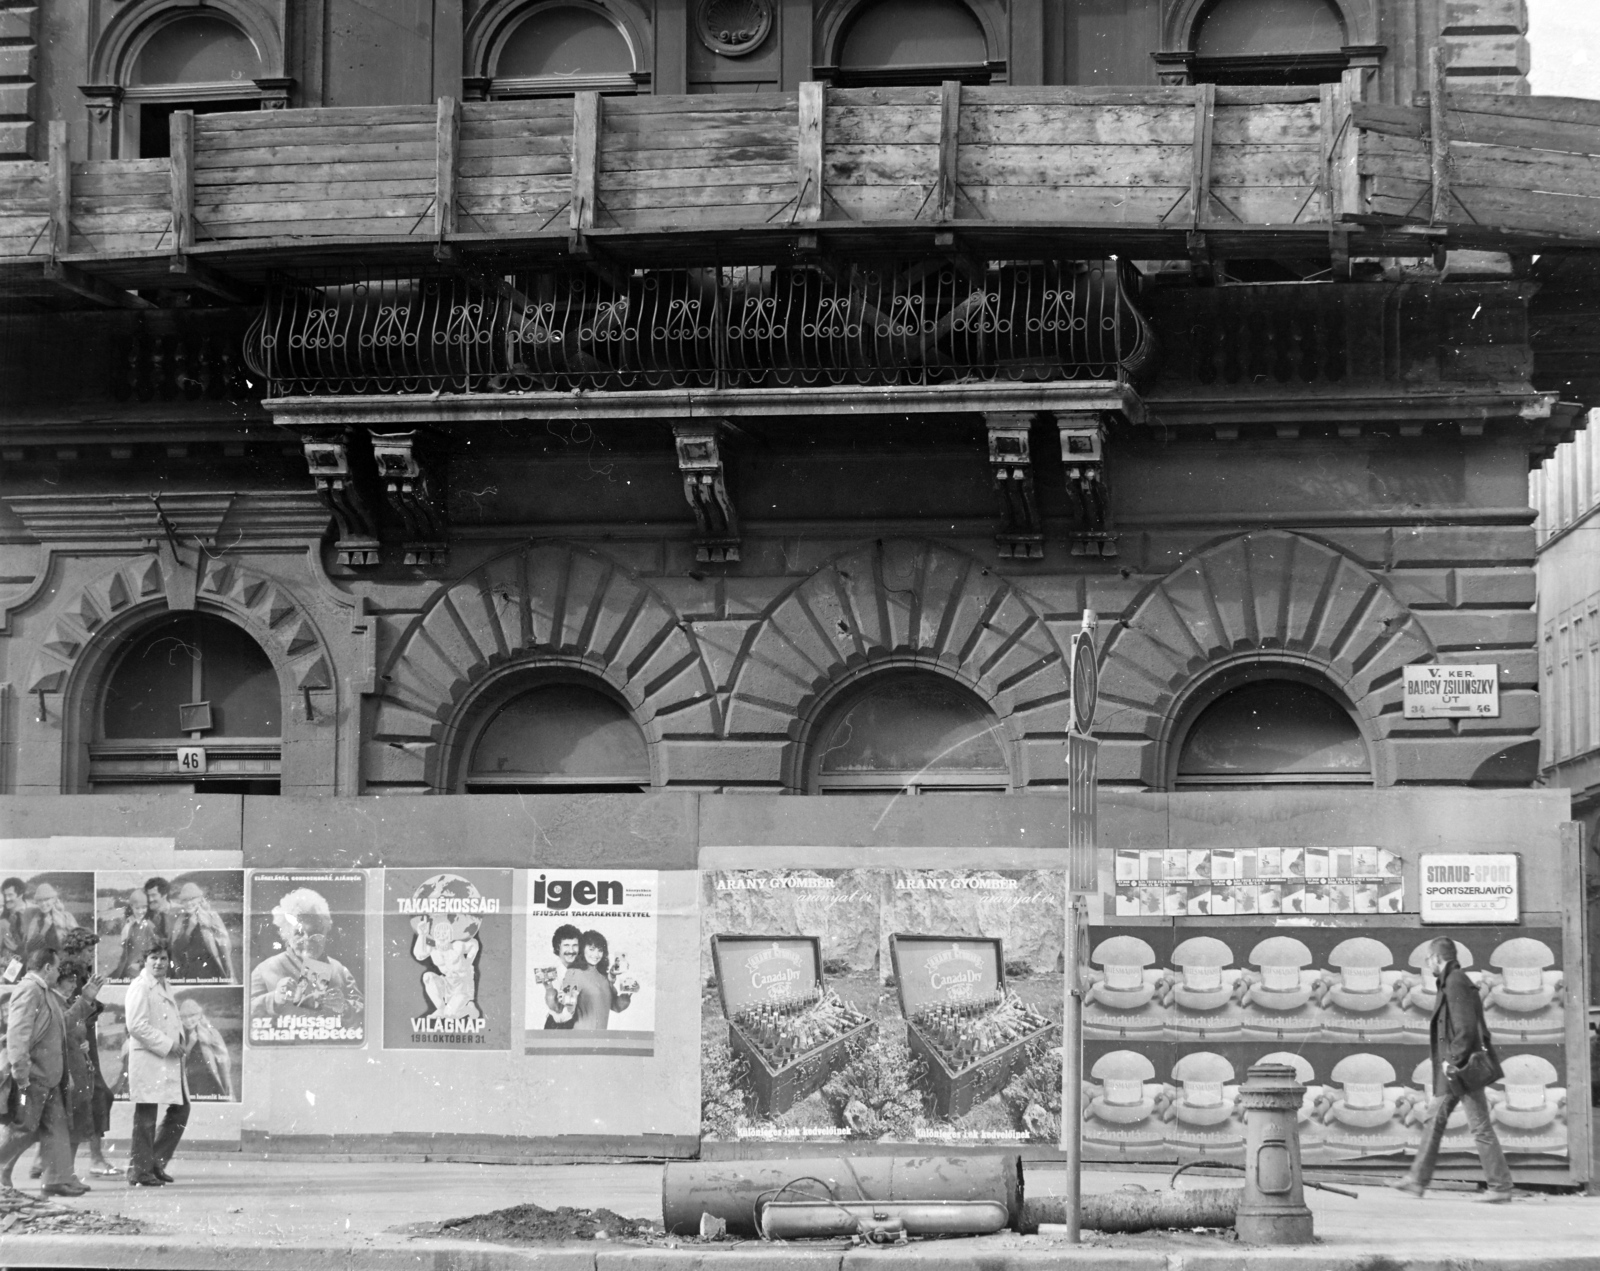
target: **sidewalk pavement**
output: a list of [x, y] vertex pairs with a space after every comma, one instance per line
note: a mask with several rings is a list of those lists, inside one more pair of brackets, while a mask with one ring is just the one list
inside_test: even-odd
[[[708, 1271], [863, 1271], [866, 1261], [912, 1263], [911, 1271], [1045, 1271], [1068, 1259], [1104, 1271], [1491, 1271], [1589, 1271], [1600, 1263], [1600, 1200], [1573, 1195], [1537, 1195], [1503, 1207], [1474, 1203], [1475, 1192], [1436, 1191], [1420, 1202], [1382, 1186], [1355, 1185], [1356, 1199], [1308, 1189], [1318, 1243], [1301, 1249], [1253, 1248], [1226, 1236], [1192, 1233], [1104, 1236], [1089, 1232], [1077, 1250], [1058, 1238], [1005, 1233], [983, 1238], [922, 1242], [900, 1249], [848, 1249], [841, 1243], [769, 1245], [750, 1242], [503, 1246], [463, 1240], [413, 1239], [399, 1228], [534, 1202], [545, 1207], [609, 1208], [624, 1216], [660, 1220], [661, 1166], [648, 1164], [506, 1165], [305, 1162], [180, 1155], [172, 1167], [179, 1181], [162, 1189], [130, 1189], [117, 1179], [95, 1179], [93, 1192], [70, 1205], [137, 1219], [145, 1235], [0, 1235], [0, 1267], [134, 1268], [167, 1271], [357, 1271]], [[1092, 1170], [1084, 1174], [1084, 1191], [1106, 1191], [1133, 1182], [1150, 1189], [1165, 1186], [1166, 1176]], [[1060, 1193], [1065, 1175], [1049, 1167], [1028, 1167], [1025, 1181], [1030, 1194]], [[1223, 1179], [1185, 1176], [1179, 1186], [1226, 1186]]]

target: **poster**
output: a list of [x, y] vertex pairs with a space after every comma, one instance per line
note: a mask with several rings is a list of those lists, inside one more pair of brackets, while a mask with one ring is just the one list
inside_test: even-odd
[[1403, 874], [1398, 854], [1372, 846], [1289, 847], [1120, 849], [1115, 852], [1115, 917], [1123, 918], [1178, 916], [1220, 917], [1283, 914], [1400, 914], [1404, 908]]
[[[1299, 1116], [1303, 1158], [1310, 1164], [1409, 1156], [1418, 1149], [1430, 1104], [1429, 1022], [1437, 988], [1426, 966], [1428, 942], [1442, 933], [1456, 942], [1460, 963], [1477, 986], [1507, 1077], [1489, 1090], [1491, 1117], [1509, 1155], [1566, 1156], [1564, 1007], [1559, 928], [1423, 928], [1412, 918], [1333, 927], [1174, 921], [1093, 928], [1084, 1012], [1086, 1095], [1083, 1147], [1088, 1160], [1169, 1160], [1211, 1156], [1242, 1161], [1244, 1123], [1236, 1092], [1253, 1064], [1268, 1061], [1290, 1064], [1308, 1090]], [[1475, 1153], [1460, 1110], [1447, 1131], [1444, 1152]]]
[[472, 1046], [508, 1051], [511, 1035], [512, 922], [512, 870], [494, 868], [386, 869], [385, 874], [383, 924], [384, 956], [384, 1047], [392, 1049], [427, 1049]]
[[1063, 871], [883, 870], [710, 871], [703, 876], [703, 1132], [714, 1139], [807, 1143], [848, 1140], [920, 1144], [1057, 1143], [1060, 1116], [1065, 878]]
[[540, 1054], [651, 1056], [654, 1052], [657, 991], [656, 955], [659, 878], [654, 871], [540, 869], [527, 872], [525, 1053]]
[[244, 894], [242, 870], [200, 870], [176, 872], [167, 869], [99, 871], [95, 876], [96, 926], [101, 938], [96, 950], [97, 970], [111, 983], [128, 983], [141, 972], [146, 951], [153, 940], [165, 940], [171, 957], [169, 979], [174, 983], [242, 984], [244, 972]]
[[82, 943], [91, 944], [96, 933], [94, 874], [86, 871], [27, 871], [0, 879], [0, 980], [12, 985], [24, 974], [26, 957], [39, 948], [48, 947], [71, 953]]
[[[197, 1039], [185, 1057], [185, 1077], [192, 1102], [241, 1102], [242, 1058], [244, 1027], [244, 995], [242, 986], [226, 985], [172, 985], [184, 1026]], [[129, 1042], [122, 993], [107, 993], [101, 996], [102, 1009], [96, 1019], [95, 1028], [102, 1075], [118, 1101], [127, 1101], [130, 1096], [127, 1077]]]
[[253, 1046], [313, 1045], [360, 1046], [366, 1041], [366, 876], [364, 871], [254, 871], [248, 875], [250, 927], [249, 1040]]

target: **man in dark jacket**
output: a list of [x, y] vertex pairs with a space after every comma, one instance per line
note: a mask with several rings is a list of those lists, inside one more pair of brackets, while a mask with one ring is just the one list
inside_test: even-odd
[[1429, 1025], [1435, 1103], [1421, 1146], [1410, 1172], [1390, 1185], [1421, 1198], [1431, 1180], [1446, 1126], [1458, 1103], [1463, 1105], [1489, 1189], [1482, 1199], [1489, 1203], [1504, 1203], [1514, 1198], [1513, 1180], [1490, 1118], [1485, 1090], [1465, 1090], [1458, 1074], [1473, 1053], [1491, 1044], [1478, 989], [1458, 963], [1454, 941], [1443, 937], [1431, 941], [1427, 966], [1437, 983], [1436, 1003]]

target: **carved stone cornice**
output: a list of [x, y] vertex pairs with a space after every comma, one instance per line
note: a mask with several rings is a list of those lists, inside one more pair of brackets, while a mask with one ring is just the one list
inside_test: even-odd
[[1, 500], [23, 524], [28, 534], [42, 542], [111, 544], [152, 543], [168, 538], [161, 516], [184, 544], [197, 540], [207, 547], [244, 540], [317, 540], [327, 528], [328, 513], [314, 494], [293, 492], [168, 492], [159, 494], [160, 512], [150, 494], [109, 494], [101, 492], [6, 496]]

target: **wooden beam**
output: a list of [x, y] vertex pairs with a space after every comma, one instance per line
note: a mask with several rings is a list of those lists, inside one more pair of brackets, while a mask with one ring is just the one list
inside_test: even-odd
[[189, 251], [194, 246], [194, 115], [191, 110], [173, 111], [169, 121], [170, 163], [170, 187], [173, 247], [175, 254]]
[[797, 194], [797, 209], [794, 220], [798, 223], [813, 224], [822, 221], [824, 142], [824, 124], [826, 101], [826, 86], [819, 81], [806, 81], [799, 84], [798, 99]]
[[115, 288], [98, 277], [86, 274], [74, 267], [57, 261], [48, 261], [44, 268], [44, 277], [59, 288], [109, 307], [140, 309], [153, 309], [157, 306], [131, 292]]
[[573, 94], [573, 136], [571, 156], [571, 182], [570, 227], [577, 235], [595, 227], [599, 135], [601, 122], [601, 98], [597, 92], [587, 91]]
[[1198, 227], [1205, 218], [1210, 197], [1212, 153], [1212, 142], [1215, 112], [1215, 85], [1207, 83], [1194, 86], [1195, 106], [1193, 156], [1190, 194], [1193, 226]]
[[956, 207], [958, 143], [961, 85], [959, 80], [944, 80], [941, 85], [941, 120], [939, 154], [937, 219], [944, 222], [956, 218]]
[[196, 287], [230, 303], [243, 306], [256, 303], [258, 297], [248, 288], [229, 279], [189, 255], [174, 255], [169, 262], [169, 273], [186, 279]]
[[457, 230], [456, 184], [461, 110], [459, 100], [452, 96], [440, 96], [437, 101], [436, 169], [436, 191], [434, 207], [435, 237], [441, 240]]
[[48, 128], [48, 176], [50, 191], [50, 220], [51, 238], [49, 254], [52, 260], [70, 250], [71, 167], [67, 121], [63, 120], [50, 120]]
[[1440, 48], [1436, 45], [1428, 51], [1430, 138], [1430, 167], [1432, 190], [1430, 224], [1438, 225], [1444, 221], [1450, 196], [1449, 151], [1449, 137], [1446, 105], [1445, 70]]

